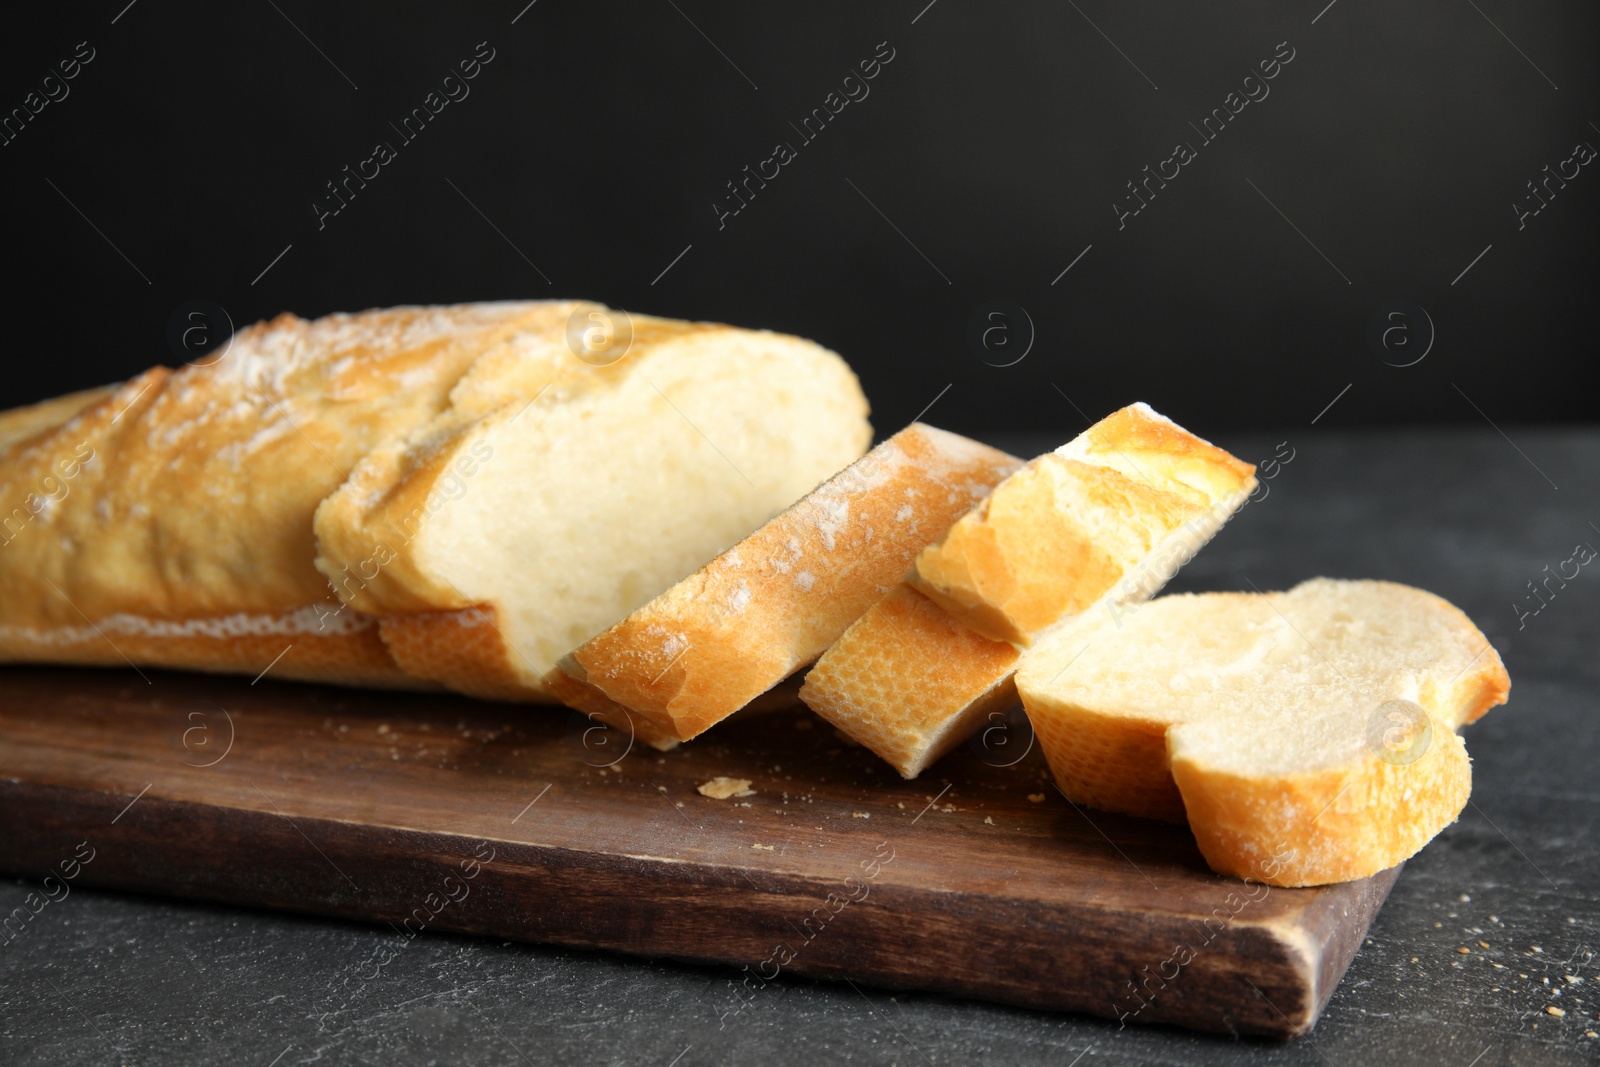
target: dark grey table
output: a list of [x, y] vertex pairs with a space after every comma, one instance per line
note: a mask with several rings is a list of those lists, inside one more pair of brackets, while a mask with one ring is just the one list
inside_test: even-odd
[[[392, 934], [382, 927], [74, 890], [0, 948], [0, 1062], [8, 1064], [509, 1064], [558, 1062], [674, 1065], [783, 1063], [938, 1064], [976, 1061], [1052, 1064], [1445, 1064], [1460, 1065], [1600, 1063], [1599, 850], [1593, 833], [1600, 813], [1600, 720], [1594, 693], [1600, 670], [1600, 560], [1539, 602], [1528, 591], [1585, 542], [1600, 549], [1600, 432], [1503, 429], [1367, 433], [1299, 431], [1218, 441], [1248, 460], [1294, 455], [1275, 470], [1267, 497], [1252, 504], [1182, 572], [1172, 589], [1281, 588], [1311, 575], [1382, 577], [1426, 587], [1464, 607], [1502, 651], [1514, 681], [1511, 702], [1467, 731], [1475, 775], [1473, 799], [1459, 821], [1409, 863], [1313, 1035], [1287, 1045], [1206, 1036], [839, 985], [780, 980], [724, 1030], [717, 1026], [731, 972], [519, 944], [424, 934], [375, 980], [343, 993], [338, 978]], [[30, 884], [0, 884], [0, 911], [19, 905]], [[1057, 442], [997, 441], [1028, 455]]]

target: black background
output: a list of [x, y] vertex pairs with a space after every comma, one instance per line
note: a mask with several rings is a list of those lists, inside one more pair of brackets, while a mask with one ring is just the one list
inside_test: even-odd
[[[939, 396], [928, 420], [971, 433], [1036, 430], [1066, 437], [1115, 406], [1140, 398], [1201, 432], [1308, 423], [1339, 396], [1320, 424], [1589, 420], [1595, 407], [1579, 376], [1591, 356], [1600, 166], [1590, 165], [1520, 230], [1512, 204], [1581, 141], [1600, 146], [1595, 72], [1600, 15], [1593, 4], [1512, 5], [1502, 0], [1176, 4], [907, 2], [745, 5], [707, 0], [341, 6], [262, 0], [227, 6], [117, 0], [7, 16], [0, 104], [8, 113], [84, 40], [96, 58], [0, 152], [11, 333], [0, 405], [18, 404], [180, 360], [165, 338], [172, 313], [191, 299], [214, 300], [240, 326], [286, 309], [308, 316], [378, 305], [579, 296], [631, 310], [773, 328], [814, 338], [846, 355], [863, 379], [881, 431], [903, 424]], [[1420, 364], [1392, 367], [1365, 340], [1370, 316], [1390, 299], [1425, 307], [1438, 336]], [[1037, 338], [1020, 364], [987, 366], [966, 340], [975, 311], [996, 299], [1027, 309]], [[1211, 145], [1191, 129], [1283, 41], [1295, 58]], [[496, 58], [408, 145], [391, 128], [485, 40]], [[886, 40], [895, 59], [808, 145], [791, 128]], [[1111, 204], [1180, 140], [1198, 146], [1198, 158], [1121, 231]], [[311, 204], [383, 139], [399, 156], [320, 230]], [[722, 229], [711, 205], [782, 140], [800, 155]]]

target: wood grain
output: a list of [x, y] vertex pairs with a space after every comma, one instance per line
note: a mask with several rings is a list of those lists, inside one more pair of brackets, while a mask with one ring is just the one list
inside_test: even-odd
[[[1290, 1036], [1310, 1030], [1399, 871], [1364, 881], [1301, 891], [1253, 886], [1210, 873], [1185, 829], [1072, 807], [1050, 785], [1020, 717], [909, 783], [798, 706], [738, 715], [703, 738], [663, 755], [559, 710], [490, 704], [451, 696], [374, 692], [168, 673], [16, 668], [0, 670], [0, 866], [18, 876], [41, 877], [86, 839], [96, 851], [75, 884], [287, 909], [393, 924], [399, 937], [432, 928], [731, 965], [723, 1016], [732, 1019], [767, 980], [790, 973], [1227, 1032]], [[716, 801], [695, 788], [719, 775], [751, 780], [752, 795]], [[351, 963], [352, 981], [383, 967], [382, 954]]]

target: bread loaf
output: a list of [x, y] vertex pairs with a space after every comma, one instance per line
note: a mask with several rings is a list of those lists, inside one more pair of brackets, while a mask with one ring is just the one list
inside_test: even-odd
[[[124, 384], [0, 414], [0, 588], [0, 659], [120, 665], [126, 662], [256, 674], [272, 663], [272, 677], [425, 688], [442, 684], [479, 695], [551, 700], [540, 680], [559, 656], [735, 541], [866, 449], [865, 399], [843, 360], [811, 343], [771, 333], [610, 313], [596, 305], [550, 302], [393, 309], [304, 321], [288, 316], [241, 331], [224, 354], [174, 371], [158, 367]], [[631, 329], [631, 347], [587, 362], [568, 325], [607, 313]]]
[[1022, 463], [1018, 459], [965, 438], [919, 423], [900, 431], [729, 550], [562, 659], [546, 683], [565, 702], [655, 744], [694, 737], [815, 659], [848, 625], [908, 571], [918, 551]]
[[1099, 614], [1043, 638], [1024, 658], [1015, 678], [1019, 693], [1059, 788], [1076, 803], [1190, 825], [1208, 863], [1219, 872], [1290, 887], [1365, 878], [1407, 859], [1460, 814], [1470, 791], [1470, 762], [1456, 729], [1508, 698], [1509, 679], [1497, 653], [1465, 615], [1441, 598], [1396, 583], [1316, 579], [1283, 594], [1227, 593], [1162, 597], [1117, 618]]
[[1012, 698], [1010, 679], [1020, 651], [1046, 631], [1093, 609], [1113, 611], [1151, 596], [1239, 508], [1255, 483], [1252, 468], [1138, 403], [1112, 414], [1066, 445], [1025, 465], [919, 555], [914, 576], [856, 622], [810, 671], [800, 693], [806, 705], [912, 778]]

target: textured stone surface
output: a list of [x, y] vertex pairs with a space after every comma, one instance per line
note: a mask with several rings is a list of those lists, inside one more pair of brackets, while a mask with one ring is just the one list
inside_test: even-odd
[[[801, 981], [779, 981], [720, 1031], [730, 972], [437, 934], [418, 937], [373, 979], [356, 978], [377, 946], [395, 940], [388, 928], [74, 890], [0, 947], [0, 1062], [11, 1064], [545, 1063], [909, 1063], [1170, 1064], [1559, 1064], [1600, 1062], [1600, 966], [1600, 872], [1596, 639], [1600, 639], [1600, 570], [1587, 567], [1519, 630], [1512, 603], [1533, 607], [1525, 585], [1570, 556], [1577, 541], [1600, 542], [1600, 433], [1506, 429], [1517, 446], [1490, 429], [1375, 434], [1287, 432], [1295, 457], [1173, 584], [1173, 589], [1282, 588], [1311, 575], [1382, 577], [1426, 587], [1469, 612], [1502, 651], [1513, 679], [1512, 701], [1466, 732], [1476, 775], [1473, 800], [1460, 820], [1409, 863], [1314, 1034], [1290, 1045], [1225, 1039], [949, 1000]], [[1250, 461], [1269, 459], [1282, 435], [1217, 441]], [[37, 883], [0, 883], [0, 912], [14, 908]], [[1020, 455], [1041, 451], [1056, 441], [995, 441]]]

